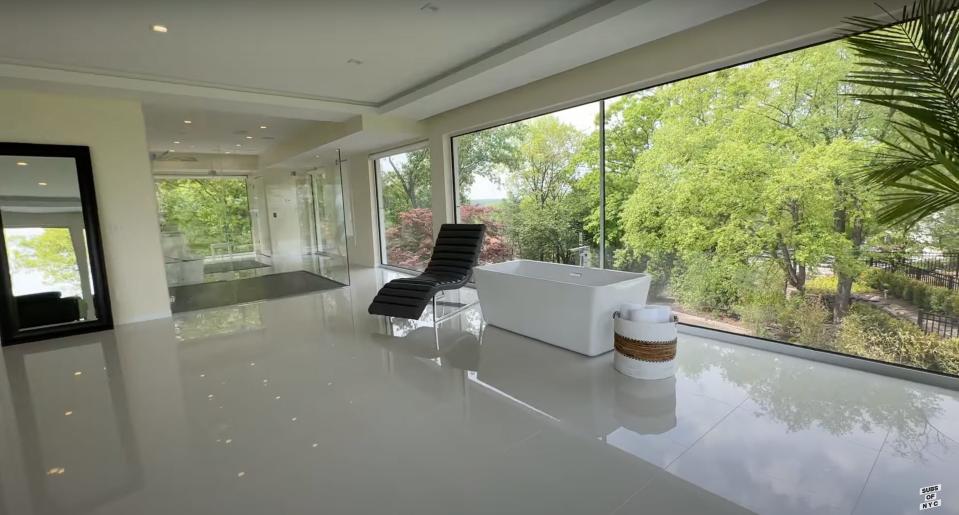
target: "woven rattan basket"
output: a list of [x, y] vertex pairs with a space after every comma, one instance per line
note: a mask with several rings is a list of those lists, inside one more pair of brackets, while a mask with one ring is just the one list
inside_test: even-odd
[[671, 322], [643, 322], [626, 320], [619, 317], [617, 312], [614, 316], [614, 365], [618, 371], [632, 377], [644, 379], [660, 379], [674, 375], [677, 349], [677, 324], [675, 316]]

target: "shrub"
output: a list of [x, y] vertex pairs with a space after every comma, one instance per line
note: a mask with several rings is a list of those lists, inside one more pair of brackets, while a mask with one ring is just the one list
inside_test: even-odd
[[771, 296], [751, 296], [745, 304], [736, 307], [742, 318], [757, 336], [776, 339], [817, 348], [827, 348], [832, 337], [832, 331], [830, 321], [831, 313], [818, 297], [814, 296], [783, 298], [781, 294], [778, 298]]
[[718, 265], [711, 260], [709, 256], [701, 256], [686, 260], [681, 270], [677, 271], [670, 285], [671, 291], [682, 304], [704, 311], [723, 312], [730, 312], [733, 305], [739, 303], [743, 290], [747, 287], [743, 271], [732, 266], [726, 266]]
[[953, 374], [959, 373], [959, 339], [943, 340], [934, 335], [926, 334], [916, 324], [893, 317], [881, 310], [867, 305], [855, 304], [842, 322], [831, 349], [838, 352], [941, 372]]
[[857, 283], [861, 284], [865, 287], [867, 287], [874, 291], [882, 289], [882, 281], [884, 270], [873, 268], [867, 268], [861, 273], [857, 279]]
[[[834, 275], [824, 275], [811, 278], [806, 281], [805, 289], [807, 293], [823, 295], [835, 295], [838, 284], [838, 277]], [[878, 289], [871, 284], [871, 280], [860, 275], [853, 283], [852, 291], [857, 294], [874, 292]]]
[[811, 347], [822, 348], [827, 346], [831, 337], [829, 320], [830, 322], [831, 314], [819, 299], [812, 297], [788, 299], [779, 315], [779, 321], [787, 341]]
[[946, 288], [929, 285], [913, 278], [887, 270], [871, 269], [868, 274], [863, 274], [859, 279], [879, 290], [885, 291], [891, 296], [909, 302], [922, 309], [952, 316], [959, 316], [959, 293]]

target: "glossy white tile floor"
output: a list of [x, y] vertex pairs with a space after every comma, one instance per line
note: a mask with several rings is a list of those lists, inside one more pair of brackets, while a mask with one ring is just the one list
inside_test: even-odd
[[174, 319], [121, 327], [112, 332], [3, 349], [0, 388], [0, 514], [65, 513], [128, 514], [453, 514], [806, 513], [906, 514], [919, 512], [919, 487], [941, 482], [943, 506], [926, 513], [959, 513], [959, 393], [689, 336], [681, 337], [677, 378], [653, 383], [628, 379], [612, 369], [610, 355], [586, 358], [491, 327], [482, 328], [476, 308], [441, 325], [438, 346], [432, 329], [409, 323], [391, 325], [364, 312], [380, 277], [369, 269], [353, 273], [354, 286], [317, 295], [182, 315]]

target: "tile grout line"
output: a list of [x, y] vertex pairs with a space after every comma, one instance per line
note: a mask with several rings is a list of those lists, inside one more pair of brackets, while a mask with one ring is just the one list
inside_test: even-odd
[[625, 506], [636, 496], [640, 493], [652, 482], [652, 478], [650, 478], [632, 494], [625, 499], [622, 503], [608, 513], [608, 515], [613, 515]]
[[854, 504], [850, 513], [851, 514], [855, 513], [861, 501], [863, 495], [867, 487], [872, 474], [874, 471], [879, 459], [888, 439], [889, 433], [893, 430], [889, 429], [884, 437], [884, 439], [877, 453], [873, 463]]
[[670, 467], [683, 456], [707, 435], [730, 416], [734, 412], [738, 410], [746, 401], [750, 399], [747, 395], [740, 403], [735, 406], [692, 443], [662, 469], [668, 472], [669, 467]]
[[[661, 469], [665, 472], [669, 473], [668, 469], [673, 463], [684, 455], [704, 437], [727, 418], [735, 411], [741, 407], [750, 398], [747, 396], [736, 405], [731, 405], [731, 409], [705, 432], [685, 449], [675, 458], [669, 462], [666, 466]], [[634, 497], [638, 495], [647, 487], [651, 484], [654, 478], [650, 478], [622, 503], [610, 512], [609, 515], [613, 515], [630, 502]], [[709, 397], [704, 397], [709, 399]]]

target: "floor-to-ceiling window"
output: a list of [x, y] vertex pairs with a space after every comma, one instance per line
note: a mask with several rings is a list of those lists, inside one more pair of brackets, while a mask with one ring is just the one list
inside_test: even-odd
[[423, 270], [428, 262], [432, 249], [431, 169], [429, 149], [423, 146], [375, 158], [374, 162], [378, 201], [381, 262], [388, 265], [414, 270]]
[[950, 374], [959, 374], [959, 272], [948, 257], [959, 251], [952, 239], [929, 236], [946, 233], [956, 218], [948, 213], [913, 227], [879, 225], [877, 193], [855, 177], [895, 133], [888, 111], [858, 102], [848, 95], [855, 87], [845, 80], [856, 62], [846, 43], [840, 40], [562, 111], [452, 138], [458, 221], [486, 221], [491, 235], [484, 249], [484, 262], [519, 258], [571, 263], [650, 273], [654, 281], [650, 301], [670, 304], [685, 323]]
[[453, 138], [456, 181], [457, 218], [463, 223], [486, 223], [487, 234], [480, 258], [481, 263], [492, 263], [515, 259], [525, 259], [592, 266], [599, 265], [599, 221], [592, 209], [600, 203], [598, 128], [599, 103], [593, 103]]

